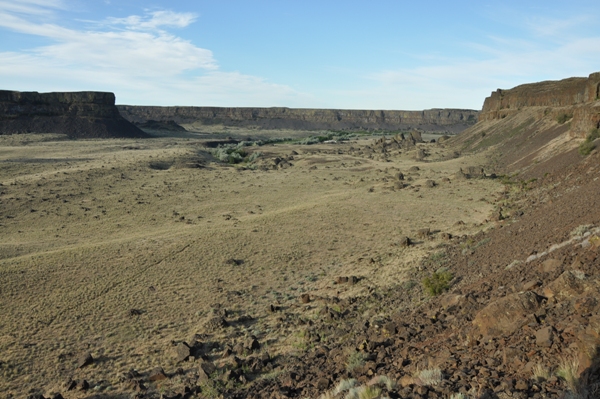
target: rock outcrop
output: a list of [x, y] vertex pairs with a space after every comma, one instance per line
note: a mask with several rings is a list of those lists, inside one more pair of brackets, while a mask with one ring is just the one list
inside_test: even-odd
[[225, 126], [252, 127], [267, 129], [316, 130], [365, 130], [370, 129], [390, 131], [407, 130], [418, 128], [425, 131], [457, 133], [472, 125], [477, 121], [478, 111], [454, 109], [435, 109], [420, 111], [348, 110], [326, 109], [300, 109], [276, 107], [272, 108], [231, 108], [209, 107], [165, 107], [118, 105], [118, 109], [125, 118], [133, 123], [140, 124], [150, 121], [167, 122], [173, 121], [179, 124], [189, 124], [212, 125], [221, 124]]
[[146, 137], [147, 134], [123, 118], [115, 105], [115, 94], [106, 92], [57, 92], [49, 93], [6, 91], [0, 91], [0, 134], [29, 133], [63, 133], [72, 138], [136, 137]]
[[505, 118], [515, 114], [527, 107], [543, 107], [545, 114], [552, 113], [554, 117], [564, 116], [572, 119], [571, 124], [572, 135], [584, 137], [591, 128], [597, 127], [600, 123], [600, 72], [590, 74], [588, 78], [578, 77], [570, 78], [557, 81], [547, 81], [521, 85], [508, 90], [498, 89], [485, 99], [482, 111], [479, 116], [479, 121], [488, 121]]

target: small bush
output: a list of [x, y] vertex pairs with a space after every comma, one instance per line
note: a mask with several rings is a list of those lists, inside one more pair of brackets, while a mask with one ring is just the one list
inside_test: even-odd
[[255, 161], [261, 154], [261, 153], [257, 151], [249, 155], [244, 149], [246, 145], [242, 141], [240, 144], [234, 145], [221, 146], [211, 151], [212, 155], [219, 159], [220, 161], [225, 162], [231, 164], [236, 164], [244, 162], [247, 163], [251, 163]]
[[594, 140], [595, 140], [600, 137], [600, 129], [596, 128], [594, 128], [586, 138], [584, 142], [580, 144], [579, 149], [579, 153], [584, 156], [586, 156], [590, 154], [595, 148]]
[[579, 152], [582, 156], [586, 156], [590, 154], [595, 148], [595, 145], [587, 140], [580, 144], [579, 148]]
[[443, 251], [439, 251], [430, 255], [429, 260], [434, 263], [438, 264], [442, 265], [440, 264], [446, 263], [447, 259], [445, 259], [446, 255], [447, 254]]
[[453, 277], [452, 273], [446, 270], [434, 272], [430, 277], [425, 277], [422, 281], [423, 286], [428, 294], [432, 296], [436, 296], [447, 290], [450, 286], [450, 282]]
[[366, 355], [362, 352], [353, 352], [348, 356], [347, 361], [346, 370], [349, 372], [355, 371], [354, 370], [362, 367], [365, 365]]
[[443, 379], [442, 371], [438, 368], [431, 369], [421, 370], [418, 374], [417, 378], [420, 380], [423, 385], [430, 386], [439, 384]]
[[573, 115], [571, 114], [563, 113], [559, 115], [558, 115], [556, 119], [559, 124], [563, 124], [567, 121], [573, 117]]

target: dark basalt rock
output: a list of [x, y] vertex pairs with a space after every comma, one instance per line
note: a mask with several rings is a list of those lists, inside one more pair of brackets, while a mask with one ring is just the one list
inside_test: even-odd
[[0, 134], [39, 133], [58, 133], [65, 134], [72, 138], [139, 138], [148, 137], [147, 134], [122, 117], [115, 105], [115, 94], [106, 92], [59, 92], [49, 93], [6, 91], [0, 91]]

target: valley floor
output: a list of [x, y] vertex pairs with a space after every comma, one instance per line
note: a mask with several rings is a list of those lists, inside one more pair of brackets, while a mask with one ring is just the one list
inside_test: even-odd
[[[446, 246], [449, 235], [457, 237], [485, 230], [503, 186], [497, 179], [458, 179], [457, 171], [486, 163], [485, 155], [456, 158], [440, 144], [418, 144], [430, 154], [425, 161], [414, 161], [415, 150], [394, 152], [385, 157], [373, 150], [373, 139], [307, 146], [284, 144], [263, 146], [254, 169], [224, 164], [211, 157], [201, 139], [164, 137], [144, 140], [68, 140], [58, 135], [0, 135], [0, 385], [0, 391], [20, 397], [27, 394], [61, 392], [65, 398], [88, 397], [86, 391], [64, 389], [67, 380], [87, 380], [93, 393], [117, 396], [131, 389], [122, 378], [132, 368], [144, 374], [159, 366], [171, 374], [181, 367], [174, 344], [181, 341], [228, 342], [256, 337], [274, 358], [303, 351], [296, 329], [285, 325], [269, 311], [276, 308], [310, 317], [322, 309], [317, 298], [354, 298], [369, 294], [372, 290], [421, 283], [414, 277], [422, 258]], [[149, 384], [157, 392], [178, 388], [181, 378]], [[95, 360], [94, 365], [78, 368], [78, 358], [89, 351]], [[336, 284], [337, 277], [356, 276], [356, 284]], [[426, 299], [420, 291], [411, 299], [416, 305]], [[308, 294], [310, 303], [302, 304], [302, 294]], [[402, 246], [407, 236], [414, 245]]]

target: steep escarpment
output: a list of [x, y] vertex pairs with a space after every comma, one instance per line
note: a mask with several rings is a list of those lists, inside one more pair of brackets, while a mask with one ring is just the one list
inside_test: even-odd
[[498, 89], [485, 99], [482, 111], [479, 117], [479, 121], [490, 121], [505, 118], [517, 114], [525, 108], [541, 108], [545, 116], [573, 118], [571, 122], [571, 132], [573, 136], [584, 137], [591, 128], [598, 127], [600, 120], [600, 72], [590, 74], [588, 78], [575, 77], [557, 81], [548, 81], [521, 85], [509, 90]]
[[122, 117], [115, 105], [115, 94], [106, 92], [57, 92], [49, 93], [6, 91], [0, 91], [0, 134], [29, 133], [33, 132], [42, 133], [63, 133], [73, 138], [130, 137], [147, 137], [145, 133]]
[[420, 111], [348, 110], [324, 109], [262, 108], [183, 107], [162, 107], [119, 105], [118, 109], [127, 120], [137, 124], [153, 121], [164, 122], [173, 121], [179, 124], [199, 126], [221, 124], [225, 126], [254, 127], [265, 129], [321, 130], [325, 129], [334, 130], [361, 130], [372, 129], [393, 131], [418, 128], [427, 131], [458, 133], [477, 121], [478, 111], [472, 110], [444, 109], [435, 109]]
[[522, 85], [509, 90], [498, 89], [485, 100], [478, 123], [452, 140], [461, 152], [469, 152], [494, 149], [492, 158], [497, 166], [504, 171], [513, 173], [519, 171], [531, 178], [538, 178], [542, 174], [563, 169], [568, 165], [578, 162], [582, 158], [577, 149], [580, 143], [593, 130], [600, 126], [600, 73], [593, 73], [587, 78], [573, 78]]

